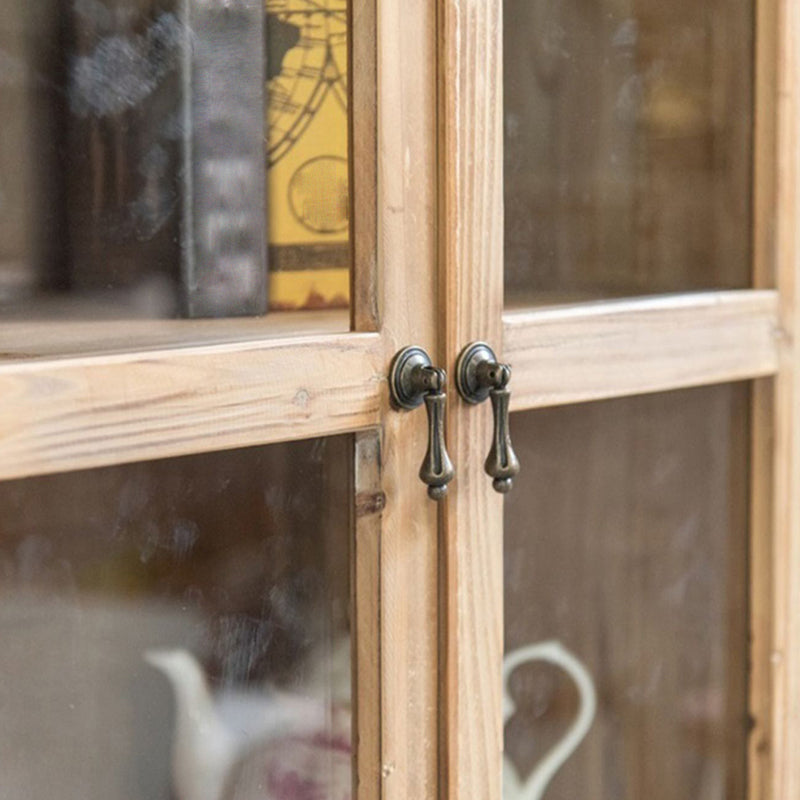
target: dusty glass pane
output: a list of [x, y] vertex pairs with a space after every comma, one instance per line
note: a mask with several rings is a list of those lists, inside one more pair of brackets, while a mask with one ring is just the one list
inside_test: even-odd
[[260, 316], [276, 310], [348, 307], [349, 277], [348, 220], [347, 0], [36, 0], [4, 0], [0, 16], [0, 318], [100, 319]]
[[750, 285], [750, 228], [753, 104], [753, 0], [603, 0], [590, 3], [572, 0], [504, 0], [505, 270], [506, 303], [512, 305], [612, 296], [718, 288], [743, 288]]
[[505, 800], [588, 798], [599, 800], [743, 800], [746, 794], [748, 584], [747, 580], [748, 386], [737, 384], [514, 414], [513, 438], [523, 469], [506, 503], [504, 553], [505, 597]]
[[117, 467], [0, 484], [0, 756], [3, 799], [56, 798], [67, 800], [268, 798], [272, 800], [349, 799], [351, 795], [350, 560], [351, 437], [333, 438]]

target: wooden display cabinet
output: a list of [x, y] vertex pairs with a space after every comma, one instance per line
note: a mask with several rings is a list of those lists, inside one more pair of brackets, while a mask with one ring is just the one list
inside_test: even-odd
[[[518, 800], [503, 780], [504, 742], [524, 785], [547, 753], [524, 744], [542, 716], [542, 742], [555, 745], [584, 703], [554, 670], [528, 674], [513, 702], [529, 693], [527, 722], [510, 720], [502, 680], [504, 659], [533, 632], [574, 654], [591, 676], [596, 730], [578, 745], [574, 770], [555, 773], [564, 796], [795, 800], [800, 796], [800, 369], [797, 344], [800, 207], [800, 8], [791, 0], [756, 0], [750, 19], [746, 2], [675, 5], [708, 7], [696, 24], [708, 34], [716, 14], [727, 15], [714, 44], [688, 35], [695, 58], [675, 81], [710, 75], [729, 94], [692, 95], [709, 119], [676, 112], [669, 80], [641, 100], [634, 118], [600, 112], [617, 87], [647, 72], [648, 48], [671, 47], [654, 3], [605, 4], [639, 23], [611, 29], [614, 48], [641, 48], [604, 83], [580, 88], [604, 52], [594, 10], [524, 16], [526, 4], [506, 2], [506, 46], [518, 55], [525, 38], [510, 22], [544, 31], [539, 71], [558, 148], [533, 154], [535, 175], [553, 172], [526, 196], [524, 173], [504, 183], [504, 103], [512, 108], [509, 77], [522, 61], [503, 61], [503, 3], [498, 0], [350, 0], [350, 312], [276, 312], [260, 318], [209, 320], [90, 319], [81, 307], [61, 319], [26, 312], [0, 319], [0, 503], [6, 523], [0, 538], [0, 596], [10, 615], [24, 574], [18, 556], [53, 535], [69, 541], [76, 586], [133, 597], [161, 580], [176, 597], [192, 588], [215, 598], [217, 634], [226, 614], [279, 613], [275, 595], [266, 600], [252, 569], [263, 549], [249, 526], [263, 526], [276, 569], [263, 577], [277, 586], [286, 569], [331, 577], [320, 642], [348, 632], [352, 645], [352, 800]], [[446, 440], [457, 473], [444, 501], [429, 501], [418, 475], [428, 436], [424, 411], [397, 411], [389, 399], [389, 369], [395, 352], [418, 344], [449, 374]], [[511, 429], [523, 469], [508, 499], [495, 492], [482, 467], [492, 434], [491, 408], [462, 401], [453, 380], [458, 355], [473, 341], [486, 341], [511, 368]], [[204, 545], [191, 574], [158, 566], [134, 579], [127, 549], [98, 566], [92, 559], [104, 526], [147, 525], [150, 502], [176, 532], [172, 551]], [[528, 204], [545, 216], [558, 250], [541, 285], [503, 275], [510, 244], [548, 256], [548, 232], [520, 239], [504, 225], [504, 200], [518, 223]], [[16, 693], [36, 691], [19, 677], [47, 646], [48, 627], [40, 638], [17, 629], [22, 661], [6, 661]], [[191, 493], [214, 495], [217, 474], [267, 503], [232, 495], [229, 518]], [[627, 183], [618, 185], [597, 166], [612, 155], [615, 135], [625, 140]], [[719, 182], [695, 174], [683, 184], [674, 172], [708, 151]], [[287, 630], [277, 641], [285, 669], [301, 661]], [[596, 261], [580, 261], [563, 241], [582, 233]], [[135, 534], [137, 557], [155, 558], [166, 544]], [[207, 663], [224, 682], [226, 657], [215, 638]], [[688, 243], [668, 236], [698, 218]], [[651, 273], [640, 245], [661, 248]], [[206, 533], [193, 529], [193, 514], [216, 520]], [[558, 175], [586, 179], [558, 193]], [[120, 497], [102, 514], [87, 504]], [[656, 794], [672, 777], [681, 794]], [[668, 115], [689, 127], [659, 130]], [[172, 479], [169, 463], [195, 464]], [[222, 552], [228, 537], [241, 548], [230, 558]], [[134, 483], [147, 499], [131, 500]]]

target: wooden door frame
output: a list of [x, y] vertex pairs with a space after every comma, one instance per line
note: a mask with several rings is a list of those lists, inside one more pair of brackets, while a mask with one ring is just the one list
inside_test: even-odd
[[[800, 334], [800, 301], [797, 297], [800, 268], [800, 56], [800, 9], [794, 0], [756, 0], [756, 95], [755, 100], [753, 290], [706, 292], [502, 312], [502, 0], [441, 0], [439, 20], [440, 106], [440, 268], [446, 311], [442, 328], [443, 358], [451, 369], [461, 348], [474, 339], [486, 339], [513, 366], [512, 411], [739, 380], [753, 380], [751, 503], [751, 620], [749, 796], [752, 800], [794, 800], [800, 796], [800, 487], [800, 351], [794, 341]], [[502, 507], [481, 470], [479, 443], [488, 441], [488, 412], [454, 400], [447, 432], [459, 467], [459, 479], [443, 514], [442, 760], [443, 798], [501, 800], [502, 731], [500, 689], [502, 653]]]
[[[800, 10], [793, 0], [758, 0], [755, 290], [616, 302], [551, 311], [502, 313], [502, 25], [501, 0], [365, 0], [353, 17], [354, 61], [366, 66], [353, 84], [355, 287], [353, 333], [319, 332], [319, 319], [288, 330], [270, 318], [261, 322], [0, 324], [0, 478], [5, 479], [348, 432], [357, 433], [355, 517], [358, 669], [357, 800], [446, 797], [450, 800], [500, 800], [502, 734], [499, 675], [502, 656], [502, 503], [481, 471], [482, 443], [489, 441], [489, 410], [468, 407], [450, 391], [448, 440], [459, 470], [450, 500], [437, 513], [415, 476], [425, 445], [425, 420], [420, 416], [390, 410], [385, 376], [392, 353], [406, 344], [423, 344], [450, 370], [462, 346], [475, 339], [487, 339], [516, 366], [512, 387], [515, 409], [757, 377], [754, 395], [751, 708], [755, 723], [750, 756], [751, 797], [795, 800], [800, 794], [800, 568], [800, 503], [794, 490], [800, 470], [800, 355], [796, 346], [800, 311], [795, 289], [800, 268], [798, 181], [800, 62]], [[587, 369], [586, 347], [599, 330], [626, 332]], [[613, 370], [622, 355], [640, 365], [627, 376]], [[687, 358], [682, 325], [693, 324], [695, 347]], [[555, 341], [565, 343], [567, 358], [553, 359]], [[377, 461], [374, 433], [380, 432], [381, 457]]]

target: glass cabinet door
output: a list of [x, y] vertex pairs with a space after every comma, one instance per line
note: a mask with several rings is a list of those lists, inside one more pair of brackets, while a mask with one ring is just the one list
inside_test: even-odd
[[[6, 0], [0, 14], [0, 361], [0, 770], [9, 799], [45, 796], [203, 800], [551, 800], [571, 798], [796, 800], [800, 792], [800, 632], [800, 519], [794, 491], [800, 470], [796, 220], [800, 13], [790, 0], [439, 0]], [[417, 411], [391, 400], [394, 357], [406, 346], [422, 347], [431, 359]], [[459, 356], [476, 341], [493, 350], [479, 403], [460, 395]], [[456, 478], [431, 500], [422, 481], [444, 465], [443, 442]]]
[[437, 511], [417, 473], [429, 443], [425, 410], [401, 412], [391, 406], [385, 384], [394, 353], [415, 344], [437, 357], [436, 345], [436, 132], [435, 9], [423, 0], [376, 2], [334, 0], [7, 0], [0, 10], [0, 623], [2, 638], [0, 705], [0, 795], [13, 800], [38, 797], [308, 800], [386, 800], [437, 795]]
[[[719, 379], [676, 377], [660, 386], [674, 391], [636, 396], [608, 370], [606, 388], [578, 399], [592, 401], [512, 414], [513, 437], [524, 469], [504, 511], [503, 798], [747, 798], [750, 581], [750, 394], [744, 384], [712, 385], [690, 390], [681, 385], [717, 384]], [[589, 301], [658, 294], [650, 308], [697, 290], [745, 290], [754, 284], [753, 229], [756, 9], [754, 2], [519, 2], [504, 0], [504, 305], [523, 314], [541, 306]], [[724, 323], [715, 321], [695, 338], [699, 349], [708, 345]], [[668, 327], [661, 343], [653, 337], [653, 356], [662, 358], [671, 334]], [[621, 372], [638, 362], [620, 343]], [[674, 359], [679, 372], [693, 357], [688, 350]], [[616, 349], [597, 341], [598, 359]], [[749, 295], [724, 294], [737, 303]], [[631, 327], [631, 339], [648, 336]]]
[[[785, 604], [798, 592], [789, 568], [800, 533], [793, 519], [791, 436], [797, 354], [780, 331], [794, 330], [797, 113], [779, 98], [794, 96], [798, 75], [795, 58], [800, 21], [779, 2], [747, 0], [662, 3], [655, 0], [520, 0], [467, 4], [446, 0], [441, 17], [441, 197], [443, 283], [448, 293], [445, 347], [461, 387], [480, 384], [484, 393], [464, 391], [454, 402], [450, 426], [459, 465], [458, 489], [445, 513], [445, 758], [449, 799], [556, 800], [560, 798], [788, 799], [800, 784], [800, 765], [787, 743], [800, 741], [784, 702], [797, 703], [794, 621]], [[480, 341], [492, 351], [482, 369], [470, 372], [462, 359]]]

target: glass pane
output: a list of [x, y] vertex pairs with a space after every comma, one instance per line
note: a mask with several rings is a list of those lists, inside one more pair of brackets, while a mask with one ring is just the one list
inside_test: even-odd
[[346, 308], [349, 294], [347, 56], [347, 0], [242, 0], [220, 3], [203, 0], [3, 0], [0, 19], [0, 318], [89, 319], [258, 316], [276, 310]]
[[505, 683], [506, 695], [504, 800], [587, 798], [602, 800], [745, 800], [748, 594], [747, 573], [748, 386], [736, 384], [515, 414], [512, 422], [514, 441], [523, 469], [505, 508]]
[[753, 104], [753, 0], [598, 0], [589, 3], [570, 0], [504, 0], [505, 280], [507, 305], [715, 288], [744, 288], [750, 284], [750, 228]]
[[350, 553], [349, 509], [352, 440], [349, 436], [124, 466], [0, 484], [0, 750], [4, 799], [55, 798], [74, 800], [270, 798], [288, 800], [316, 797], [346, 800], [351, 788]]

